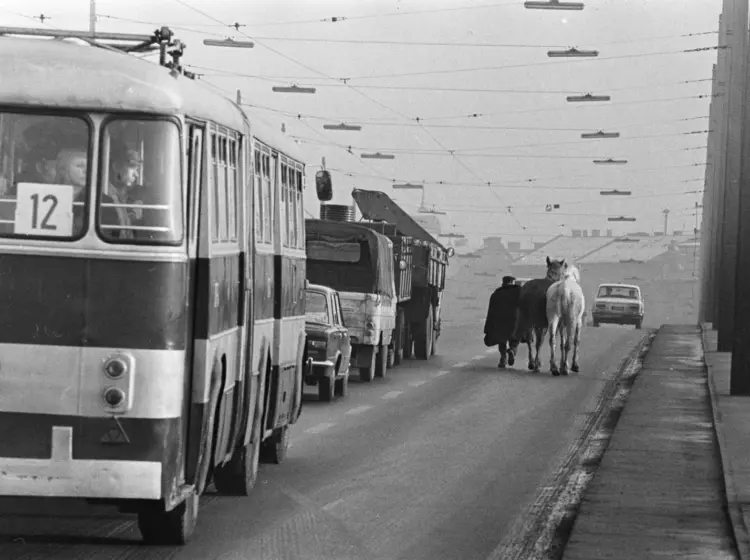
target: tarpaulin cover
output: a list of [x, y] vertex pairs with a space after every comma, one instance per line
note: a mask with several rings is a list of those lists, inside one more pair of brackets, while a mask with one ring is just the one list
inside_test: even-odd
[[444, 246], [440, 243], [386, 194], [382, 192], [359, 189], [353, 189], [352, 195], [359, 208], [362, 215], [367, 220], [388, 222], [395, 225], [400, 234], [434, 244], [445, 250]]
[[305, 223], [306, 227], [306, 243], [312, 242], [315, 250], [309, 253], [307, 268], [310, 282], [325, 285], [340, 291], [358, 291], [351, 288], [354, 281], [356, 263], [345, 262], [341, 259], [321, 261], [311, 257], [321, 256], [322, 244], [328, 243], [333, 251], [338, 243], [365, 243], [369, 252], [368, 275], [358, 277], [367, 283], [368, 292], [395, 298], [394, 289], [393, 246], [388, 238], [369, 229], [350, 222], [341, 222], [307, 219]]

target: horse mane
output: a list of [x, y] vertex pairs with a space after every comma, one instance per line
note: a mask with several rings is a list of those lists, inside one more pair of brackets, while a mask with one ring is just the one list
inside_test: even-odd
[[561, 275], [561, 280], [571, 278], [580, 284], [580, 272], [576, 266], [570, 265]]

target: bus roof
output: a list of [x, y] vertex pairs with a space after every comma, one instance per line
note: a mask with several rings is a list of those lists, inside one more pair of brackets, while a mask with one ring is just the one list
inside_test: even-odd
[[259, 141], [282, 154], [304, 165], [305, 158], [298, 144], [288, 137], [282, 132], [280, 123], [275, 126], [271, 125], [269, 122], [253, 113], [250, 117], [252, 135]]
[[234, 102], [185, 76], [173, 77], [167, 68], [130, 55], [92, 46], [86, 46], [58, 40], [21, 38], [2, 36], [0, 40], [0, 76], [6, 77], [0, 81], [0, 105], [26, 107], [52, 107], [62, 109], [98, 111], [122, 111], [172, 115], [185, 114], [201, 119], [207, 119], [241, 132], [248, 121], [246, 116]]

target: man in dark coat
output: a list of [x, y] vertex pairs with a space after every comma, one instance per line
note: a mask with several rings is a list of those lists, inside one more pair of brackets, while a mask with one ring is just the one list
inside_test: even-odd
[[515, 355], [519, 342], [513, 337], [516, 321], [516, 317], [521, 287], [515, 284], [515, 278], [511, 276], [505, 276], [502, 280], [502, 286], [494, 291], [490, 299], [484, 330], [485, 336], [484, 341], [487, 346], [498, 345], [501, 357], [498, 367], [503, 368], [507, 365], [513, 366], [515, 362]]

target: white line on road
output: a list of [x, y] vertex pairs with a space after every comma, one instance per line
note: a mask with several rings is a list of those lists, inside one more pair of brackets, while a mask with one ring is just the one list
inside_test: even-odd
[[450, 372], [447, 370], [441, 370], [433, 374], [433, 377], [439, 377], [447, 374]]
[[488, 348], [485, 352], [486, 354], [490, 354], [496, 352], [496, 350], [493, 346], [493, 348]]
[[403, 391], [390, 391], [382, 396], [381, 399], [385, 400], [392, 399], [397, 397], [403, 393]]
[[337, 424], [325, 422], [314, 426], [305, 430], [306, 433], [317, 434], [321, 433], [336, 425]]
[[350, 415], [354, 415], [362, 413], [374, 407], [367, 405], [363, 405], [351, 409], [346, 412], [345, 414]]
[[466, 366], [470, 364], [467, 362], [459, 362], [461, 363], [457, 363], [452, 366], [454, 368], [461, 368]]
[[418, 387], [428, 382], [426, 381], [428, 380], [417, 380], [409, 382], [409, 386], [414, 387]]
[[320, 508], [324, 511], [328, 511], [334, 508], [338, 505], [342, 503], [344, 500], [342, 499], [338, 499], [325, 505]]
[[472, 360], [477, 360], [484, 359], [486, 355], [482, 354], [481, 355], [477, 355], [472, 358]]

